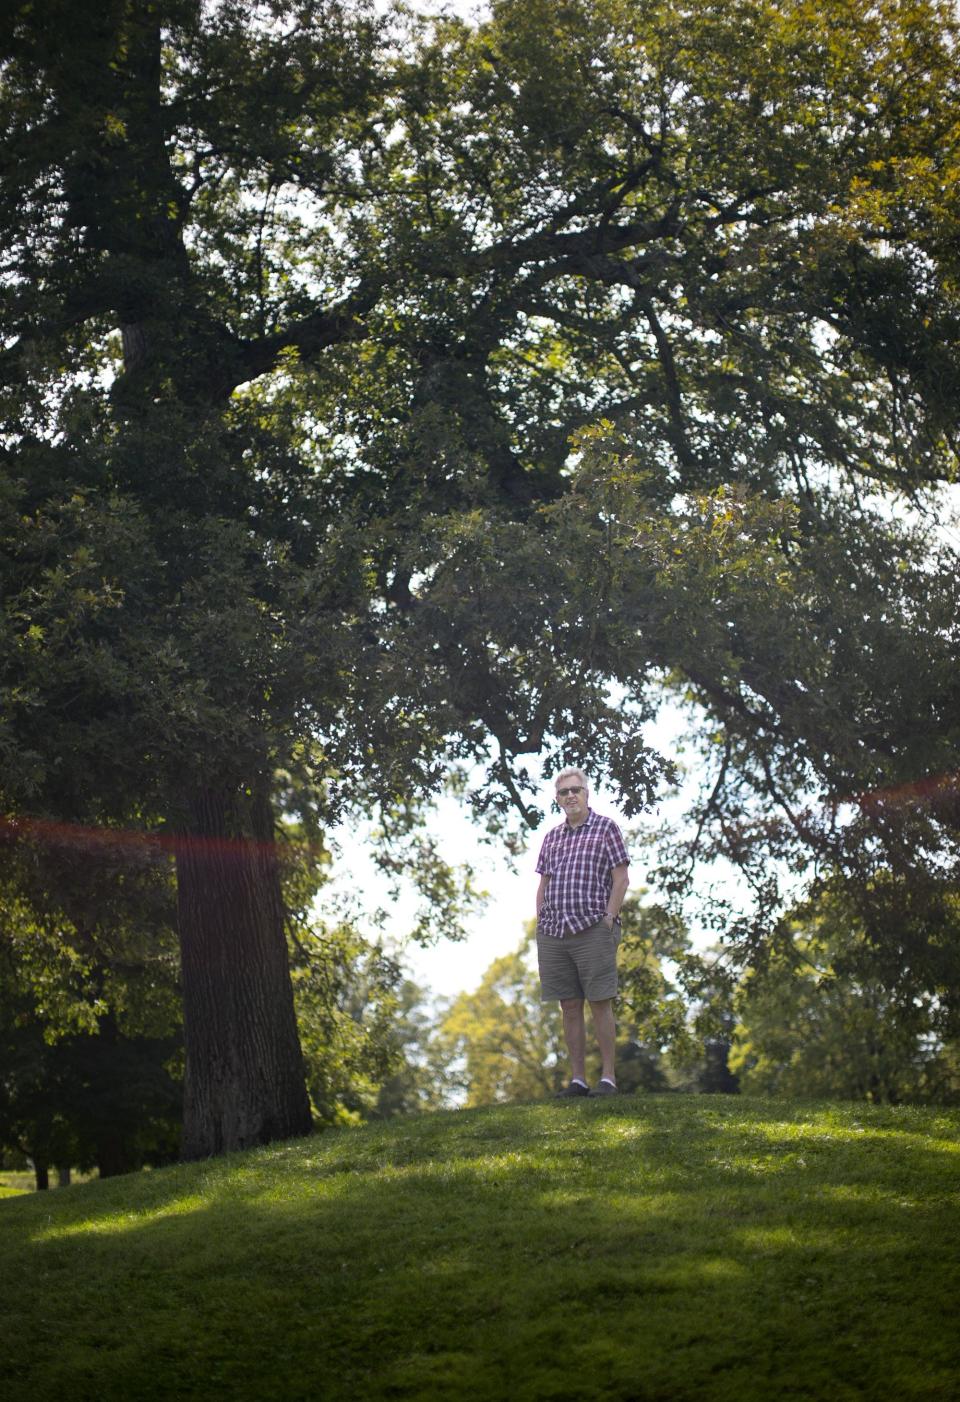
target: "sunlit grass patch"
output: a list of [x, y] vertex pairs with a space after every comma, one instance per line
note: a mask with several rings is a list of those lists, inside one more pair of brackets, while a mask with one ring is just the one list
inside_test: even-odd
[[178, 1217], [203, 1209], [204, 1200], [196, 1195], [186, 1195], [155, 1209], [131, 1212], [102, 1213], [68, 1222], [54, 1221], [51, 1213], [51, 1224], [37, 1232], [32, 1239], [36, 1243], [86, 1235], [111, 1235], [140, 1231], [145, 1227], [163, 1218]]

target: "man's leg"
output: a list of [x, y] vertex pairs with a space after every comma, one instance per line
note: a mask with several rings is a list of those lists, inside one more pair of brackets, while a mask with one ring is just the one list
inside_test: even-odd
[[590, 1006], [595, 1033], [600, 1050], [602, 1063], [601, 1078], [615, 1084], [615, 1048], [616, 1028], [611, 999], [590, 1002]]
[[585, 1069], [585, 1053], [586, 1041], [583, 999], [561, 999], [560, 1004], [562, 1010], [564, 1035], [570, 1059], [572, 1080], [579, 1080], [586, 1084]]

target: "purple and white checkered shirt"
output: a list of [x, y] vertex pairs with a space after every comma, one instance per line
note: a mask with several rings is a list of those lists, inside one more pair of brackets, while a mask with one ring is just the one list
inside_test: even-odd
[[619, 828], [613, 821], [588, 809], [587, 820], [573, 829], [565, 822], [550, 830], [543, 841], [536, 868], [538, 874], [549, 876], [538, 920], [538, 931], [559, 938], [590, 928], [604, 918], [612, 885], [613, 867], [629, 863], [629, 857]]

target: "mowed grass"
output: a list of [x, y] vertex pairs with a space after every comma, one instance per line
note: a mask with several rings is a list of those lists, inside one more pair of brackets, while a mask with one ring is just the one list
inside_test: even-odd
[[6, 1399], [356, 1399], [368, 1398], [645, 1400], [960, 1398], [960, 1112], [779, 1103], [739, 1098], [664, 1096], [529, 1105], [444, 1113], [331, 1133], [226, 1158], [0, 1202], [0, 1394]]

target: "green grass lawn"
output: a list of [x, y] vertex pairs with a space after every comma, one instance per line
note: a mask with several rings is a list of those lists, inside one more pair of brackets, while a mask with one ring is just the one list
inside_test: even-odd
[[778, 1103], [734, 1097], [645, 1096], [443, 1113], [328, 1134], [222, 1159], [0, 1202], [0, 1395], [12, 1402], [174, 1399], [618, 1399], [622, 1402], [749, 1399], [960, 1398], [960, 1112]]

